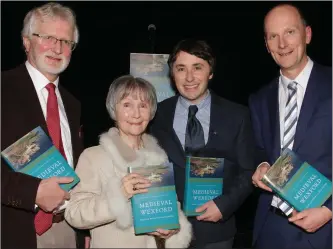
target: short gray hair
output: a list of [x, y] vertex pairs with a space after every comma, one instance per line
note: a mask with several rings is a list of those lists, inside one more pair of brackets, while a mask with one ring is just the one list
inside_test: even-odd
[[28, 12], [24, 19], [22, 32], [21, 33], [22, 37], [31, 37], [34, 31], [36, 25], [36, 21], [40, 21], [42, 22], [46, 19], [52, 19], [58, 17], [62, 19], [67, 21], [72, 24], [74, 31], [74, 40], [77, 44], [79, 40], [79, 33], [78, 28], [76, 22], [76, 17], [74, 12], [70, 8], [54, 2], [50, 2], [39, 7], [37, 7]]
[[157, 107], [157, 101], [156, 92], [154, 87], [151, 83], [144, 79], [140, 78], [136, 78], [131, 75], [124, 75], [114, 80], [110, 86], [106, 101], [106, 107], [109, 114], [111, 118], [117, 122], [115, 113], [116, 109], [116, 105], [123, 99], [130, 95], [130, 94], [138, 90], [140, 97], [149, 102], [151, 108], [150, 121], [155, 115]]

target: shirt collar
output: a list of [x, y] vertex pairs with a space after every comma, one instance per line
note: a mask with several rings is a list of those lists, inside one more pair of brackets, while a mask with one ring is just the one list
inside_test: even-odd
[[281, 69], [280, 71], [281, 83], [285, 91], [287, 91], [287, 87], [289, 83], [293, 81], [297, 82], [297, 85], [303, 87], [301, 88], [306, 89], [308, 81], [310, 77], [311, 72], [314, 64], [312, 60], [308, 57], [308, 61], [305, 67], [304, 68], [294, 80], [292, 80], [282, 74]]
[[[29, 74], [37, 91], [41, 91], [42, 89], [46, 87], [46, 85], [50, 83], [50, 82], [41, 72], [31, 65], [29, 61], [27, 60], [25, 64]], [[57, 79], [53, 82], [51, 83], [55, 84], [56, 87], [58, 87], [59, 81], [59, 77], [57, 77]]]
[[[211, 95], [209, 90], [207, 90], [207, 96], [206, 94], [205, 98], [199, 103], [195, 105], [198, 107], [198, 111], [199, 110], [204, 108], [211, 103]], [[192, 103], [182, 96], [180, 96], [179, 99], [180, 104], [184, 107], [182, 108], [188, 109], [190, 105], [194, 105]]]

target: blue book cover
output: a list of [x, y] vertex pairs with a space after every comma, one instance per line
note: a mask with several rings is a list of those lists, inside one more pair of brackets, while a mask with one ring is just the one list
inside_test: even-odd
[[307, 162], [303, 161], [292, 151], [288, 149], [285, 149], [275, 163], [271, 167], [264, 176], [262, 180], [268, 186], [283, 199], [285, 200], [298, 211], [302, 211], [310, 208], [321, 207], [324, 203], [332, 194], [332, 184], [330, 180], [309, 164]]
[[37, 127], [1, 152], [2, 156], [7, 163], [14, 171], [23, 173], [42, 179], [46, 179], [54, 176], [61, 177], [73, 177], [74, 181], [67, 184], [59, 184], [64, 190], [68, 191], [72, 188], [80, 181], [75, 171], [70, 166], [65, 159], [53, 144], [50, 139], [42, 129], [41, 127]]
[[174, 181], [173, 165], [170, 163], [165, 163], [167, 164], [144, 167], [129, 167], [128, 169], [129, 173], [137, 173], [150, 180], [152, 184], [148, 189], [149, 192], [134, 195], [131, 200], [135, 234], [142, 234], [156, 231], [159, 228], [168, 230], [180, 228], [179, 222], [177, 200]]
[[195, 209], [222, 194], [223, 190], [223, 178], [224, 158], [216, 158], [196, 157], [186, 156], [186, 167], [185, 186], [185, 190], [183, 204], [183, 209], [186, 216], [197, 216], [202, 214], [204, 212], [196, 212]]
[[157, 97], [157, 101], [160, 102], [166, 99], [175, 95], [175, 92], [172, 86], [169, 75], [169, 67], [167, 63], [169, 56], [168, 54], [156, 54], [134, 53], [130, 53], [130, 74], [135, 77], [139, 77], [144, 79], [150, 82], [155, 88]]

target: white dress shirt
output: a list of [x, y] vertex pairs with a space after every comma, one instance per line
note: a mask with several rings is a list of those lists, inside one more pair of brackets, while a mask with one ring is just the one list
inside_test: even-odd
[[[60, 119], [61, 133], [62, 140], [65, 153], [69, 165], [73, 168], [73, 156], [72, 149], [71, 136], [70, 129], [66, 114], [63, 103], [58, 87], [59, 81], [59, 77], [53, 82], [56, 86], [55, 91], [57, 97], [59, 110]], [[35, 88], [41, 107], [45, 120], [47, 116], [47, 106], [48, 90], [44, 87], [51, 82], [44, 76], [44, 75], [35, 68], [34, 68], [27, 60], [25, 64], [31, 78]]]
[[[287, 87], [289, 83], [295, 81], [297, 84], [297, 90], [296, 94], [297, 100], [297, 119], [299, 116], [300, 112], [305, 93], [308, 82], [313, 66], [313, 62], [308, 56], [308, 61], [306, 65], [302, 71], [300, 73], [294, 80], [290, 79], [285, 76], [280, 71], [279, 86], [279, 106], [280, 128], [280, 148], [283, 148], [284, 128], [285, 111], [287, 99], [288, 99], [288, 89]], [[292, 149], [294, 141], [293, 140], [289, 146], [289, 149]], [[297, 126], [297, 121], [296, 124]]]
[[[297, 84], [296, 100], [297, 102], [297, 120], [299, 116], [306, 89], [310, 76], [313, 66], [313, 62], [308, 56], [308, 61], [305, 67], [300, 73], [294, 80], [290, 79], [283, 75], [280, 70], [279, 85], [279, 107], [280, 129], [280, 147], [282, 150], [283, 146], [284, 132], [284, 128], [285, 110], [288, 97], [288, 87], [287, 89], [289, 83], [295, 81]], [[273, 196], [271, 205], [277, 208], [279, 201], [280, 203], [280, 198], [276, 196]], [[284, 209], [289, 206], [284, 202], [280, 208]], [[289, 145], [288, 148], [292, 150], [294, 142], [293, 140]], [[288, 215], [293, 211], [290, 209], [287, 214]], [[297, 121], [296, 121], [295, 125], [297, 125]]]

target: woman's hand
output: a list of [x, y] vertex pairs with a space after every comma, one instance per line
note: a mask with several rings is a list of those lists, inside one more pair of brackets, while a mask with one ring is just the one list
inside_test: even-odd
[[131, 173], [122, 178], [122, 189], [125, 196], [129, 199], [134, 195], [140, 193], [144, 193], [148, 192], [148, 187], [151, 186], [151, 182], [140, 175], [135, 173]]
[[175, 234], [177, 234], [179, 231], [179, 229], [173, 230], [158, 229], [154, 232], [148, 233], [150, 235], [157, 236], [164, 239], [168, 239], [169, 238]]

